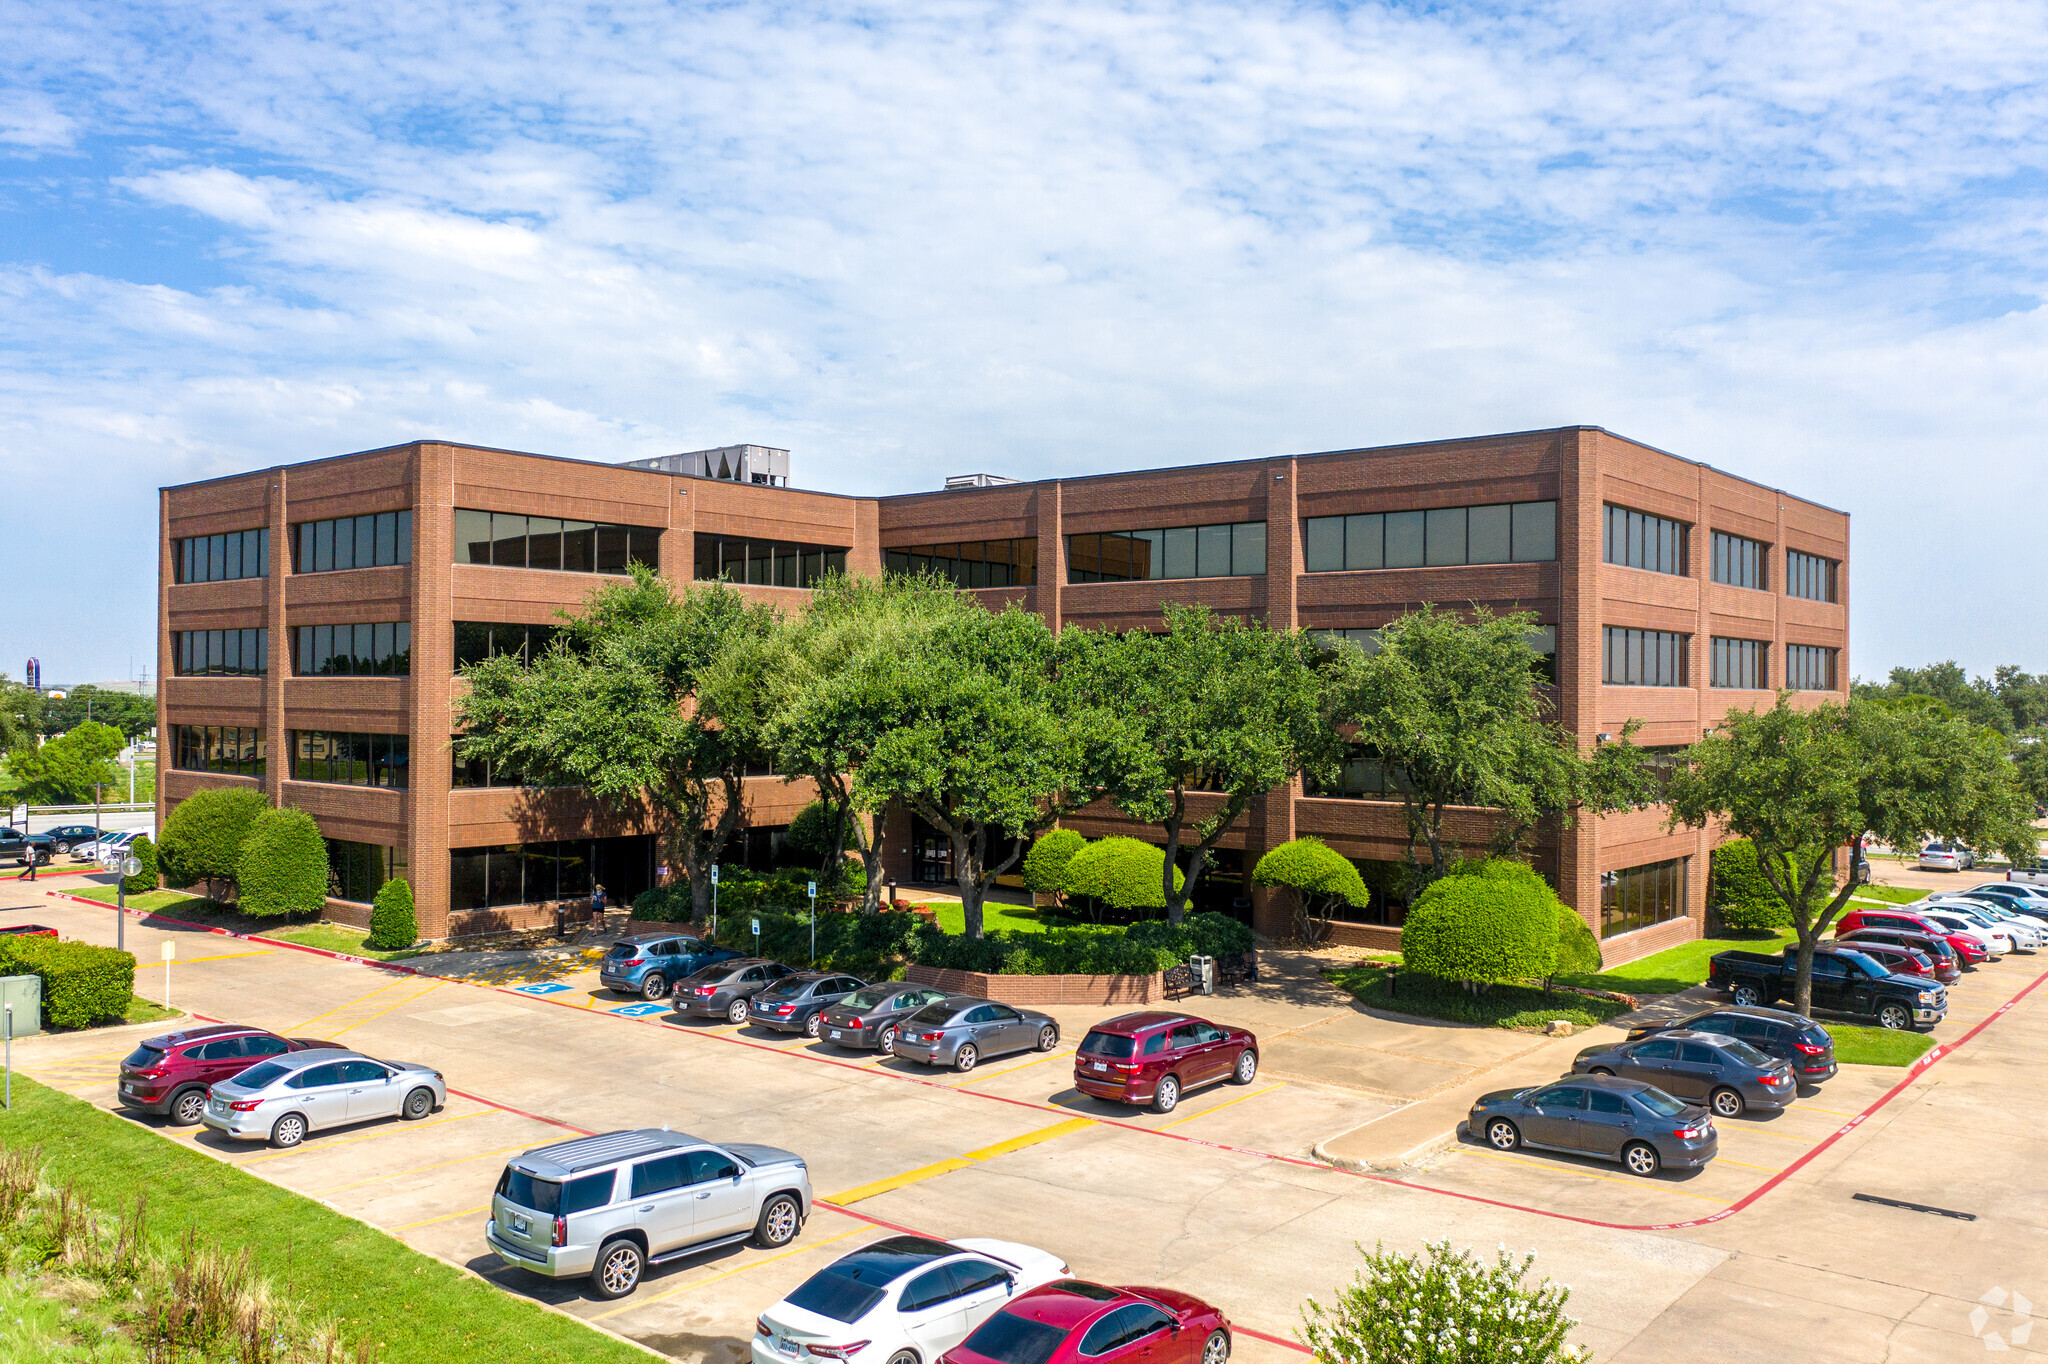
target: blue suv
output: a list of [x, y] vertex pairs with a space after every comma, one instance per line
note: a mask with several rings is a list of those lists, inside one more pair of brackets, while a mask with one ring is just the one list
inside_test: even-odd
[[599, 965], [600, 985], [614, 991], [637, 994], [650, 1001], [667, 998], [672, 983], [704, 967], [723, 960], [738, 958], [741, 954], [731, 948], [715, 947], [695, 937], [672, 934], [645, 934], [621, 939], [612, 945]]

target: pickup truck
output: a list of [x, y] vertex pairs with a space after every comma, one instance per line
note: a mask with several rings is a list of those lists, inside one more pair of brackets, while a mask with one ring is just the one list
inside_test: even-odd
[[[1814, 955], [1811, 985], [1812, 1009], [1874, 1018], [1882, 1027], [1901, 1030], [1930, 1027], [1946, 1016], [1946, 989], [1935, 982], [1888, 974], [1873, 959], [1851, 950], [1821, 948]], [[1711, 959], [1707, 985], [1728, 993], [1738, 1005], [1759, 1006], [1794, 997], [1797, 966], [1797, 947], [1787, 947], [1780, 957], [1737, 950], [1720, 953]]]
[[47, 836], [27, 834], [10, 826], [0, 826], [0, 862], [10, 861], [26, 867], [31, 851], [39, 865], [49, 863], [54, 854], [53, 840]]
[[2005, 879], [2014, 882], [2033, 884], [2048, 884], [2048, 859], [2037, 858], [2030, 862], [2014, 864]]

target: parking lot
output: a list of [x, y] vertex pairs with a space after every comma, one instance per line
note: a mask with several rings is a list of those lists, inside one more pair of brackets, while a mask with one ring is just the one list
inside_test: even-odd
[[[1216, 1300], [1240, 1326], [1240, 1359], [1289, 1358], [1298, 1303], [1349, 1278], [1353, 1241], [1411, 1247], [1426, 1237], [1540, 1249], [1540, 1264], [1571, 1283], [1585, 1338], [1604, 1357], [1635, 1358], [1708, 1329], [1730, 1301], [1770, 1298], [1783, 1321], [1853, 1321], [1842, 1358], [1873, 1358], [1923, 1337], [1927, 1359], [1971, 1345], [1969, 1309], [2048, 1241], [2048, 1211], [2025, 1170], [2043, 1151], [2009, 1114], [2041, 1089], [2030, 1055], [2047, 1036], [2038, 990], [1868, 1117], [1858, 1117], [1908, 1072], [1852, 1068], [1775, 1118], [1723, 1122], [1723, 1157], [1700, 1174], [1645, 1181], [1571, 1157], [1459, 1147], [1399, 1179], [1373, 1179], [1316, 1165], [1311, 1147], [1404, 1101], [1381, 1088], [1409, 1060], [1438, 1088], [1460, 1049], [1485, 1047], [1505, 1086], [1548, 1077], [1513, 1074], [1520, 1035], [1391, 1024], [1299, 989], [1201, 1001], [1206, 1015], [1254, 1014], [1276, 1043], [1257, 1083], [1198, 1091], [1166, 1117], [1080, 1098], [1068, 1084], [1071, 1048], [1096, 1010], [1057, 1010], [1067, 1031], [1057, 1052], [995, 1059], [965, 1077], [721, 1023], [678, 1024], [582, 988], [575, 969], [492, 985], [387, 971], [255, 943], [130, 921], [128, 945], [150, 963], [162, 938], [178, 940], [173, 1001], [194, 1011], [435, 1066], [449, 1076], [450, 1103], [427, 1120], [341, 1129], [284, 1152], [159, 1125], [158, 1131], [395, 1233], [420, 1249], [680, 1358], [741, 1359], [756, 1314], [825, 1262], [882, 1226], [1025, 1241], [1061, 1253], [1083, 1276], [1174, 1285]], [[501, 1265], [481, 1241], [490, 1188], [506, 1155], [580, 1132], [665, 1124], [703, 1136], [783, 1145], [806, 1156], [821, 1203], [796, 1244], [776, 1253], [738, 1245], [655, 1268], [632, 1298], [605, 1304], [578, 1282], [553, 1283]], [[100, 1033], [24, 1041], [15, 1054], [25, 1071], [110, 1108], [113, 1068], [139, 1033]], [[1974, 974], [1958, 987], [1946, 1034], [1959, 1036], [2038, 978], [2047, 965], [2021, 956]], [[24, 912], [73, 936], [110, 942], [112, 913], [45, 898]], [[1973, 1223], [1849, 1200], [1854, 1191], [1975, 1212]], [[1874, 1265], [1853, 1246], [1903, 1238], [1914, 1251]], [[1735, 1338], [1716, 1358], [1778, 1357]], [[2013, 1283], [2031, 1296], [2048, 1300], [2048, 1283]], [[1673, 1232], [1631, 1229], [1722, 1218]], [[160, 966], [142, 972], [145, 992], [160, 988]], [[1978, 1188], [1978, 1170], [2010, 1179]]]

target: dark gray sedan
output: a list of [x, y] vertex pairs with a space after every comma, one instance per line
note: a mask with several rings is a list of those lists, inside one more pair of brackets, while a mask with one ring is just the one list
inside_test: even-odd
[[867, 985], [823, 1011], [821, 1037], [835, 1045], [858, 1050], [876, 1049], [883, 1055], [894, 1055], [898, 1027], [902, 1020], [925, 1006], [945, 1000], [946, 993], [935, 988], [895, 982]]
[[1476, 1101], [1468, 1116], [1467, 1131], [1502, 1152], [1526, 1146], [1572, 1153], [1619, 1162], [1632, 1173], [1648, 1178], [1663, 1168], [1699, 1168], [1713, 1159], [1718, 1149], [1718, 1135], [1709, 1112], [1645, 1083], [1609, 1076], [1569, 1078], [1543, 1087], [1490, 1093]]
[[778, 962], [755, 958], [740, 958], [713, 963], [677, 981], [672, 988], [671, 1007], [678, 1015], [727, 1019], [733, 1025], [748, 1022], [748, 1002], [757, 994], [793, 972], [790, 968]]
[[797, 972], [778, 981], [754, 996], [750, 1002], [747, 1016], [750, 1023], [782, 1032], [804, 1032], [814, 1038], [820, 1036], [822, 1010], [865, 985], [859, 978], [843, 974], [822, 972]]
[[1782, 1109], [1796, 1097], [1797, 1082], [1789, 1062], [1770, 1056], [1739, 1039], [1707, 1031], [1681, 1030], [1665, 1032], [1640, 1041], [1590, 1047], [1577, 1054], [1572, 1073], [1597, 1076], [1612, 1075], [1652, 1084], [1680, 1098], [1706, 1102], [1717, 1117], [1736, 1118], [1751, 1106], [1771, 1110]]
[[894, 1055], [932, 1066], [944, 1065], [962, 1073], [972, 1070], [982, 1058], [1031, 1049], [1048, 1052], [1058, 1046], [1059, 1026], [1049, 1015], [972, 996], [950, 995], [917, 1011], [899, 1024]]

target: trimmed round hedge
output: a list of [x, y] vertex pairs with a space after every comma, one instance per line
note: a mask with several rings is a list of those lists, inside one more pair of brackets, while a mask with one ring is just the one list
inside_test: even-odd
[[249, 788], [202, 788], [178, 803], [166, 820], [158, 846], [159, 863], [171, 887], [184, 888], [203, 880], [235, 883], [238, 879], [242, 847], [256, 818], [272, 808], [262, 794]]
[[1559, 904], [1557, 917], [1558, 936], [1554, 974], [1596, 974], [1604, 968], [1604, 962], [1599, 942], [1583, 919], [1574, 909]]
[[313, 818], [301, 809], [288, 807], [264, 810], [251, 824], [238, 861], [239, 910], [256, 916], [282, 916], [317, 912], [324, 908], [330, 879], [326, 845]]
[[1791, 926], [1791, 911], [1772, 889], [1761, 868], [1755, 847], [1748, 839], [1729, 842], [1714, 849], [1710, 857], [1709, 901], [1715, 908], [1722, 923], [1729, 928], [1748, 931], [1781, 929]]
[[1056, 894], [1062, 890], [1062, 878], [1069, 861], [1087, 842], [1084, 836], [1071, 829], [1058, 828], [1048, 831], [1036, 840], [1024, 859], [1022, 873], [1025, 887], [1035, 893]]
[[[1062, 872], [1060, 884], [1064, 894], [1091, 898], [1115, 910], [1164, 909], [1165, 901], [1163, 878], [1165, 849], [1130, 837], [1115, 836], [1093, 841], [1073, 853]], [[1182, 887], [1185, 878], [1177, 866], [1174, 872], [1176, 889]]]
[[1496, 858], [1462, 863], [1422, 892], [1409, 911], [1402, 933], [1403, 967], [1437, 977], [1483, 985], [1545, 978], [1553, 973], [1558, 955], [1560, 901], [1545, 881], [1526, 865]]
[[396, 951], [411, 947], [418, 937], [414, 897], [407, 880], [395, 878], [386, 882], [376, 893], [366, 945], [373, 950]]

